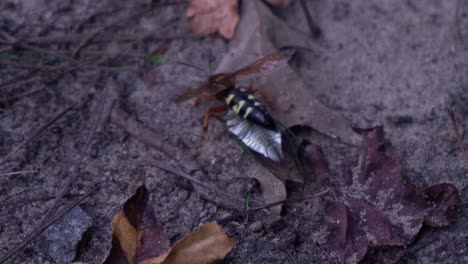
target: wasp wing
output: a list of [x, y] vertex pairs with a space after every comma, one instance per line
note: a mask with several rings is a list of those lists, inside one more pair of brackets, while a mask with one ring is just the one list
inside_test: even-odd
[[272, 72], [280, 66], [288, 62], [294, 53], [295, 51], [292, 49], [283, 49], [285, 50], [280, 50], [273, 53], [269, 54], [254, 62], [230, 74], [230, 76], [236, 77], [248, 75], [253, 74], [264, 74]]
[[204, 92], [207, 92], [211, 90], [209, 85], [205, 84], [202, 85], [194, 89], [189, 90], [175, 97], [177, 98], [173, 99], [176, 101], [174, 102], [181, 102], [192, 98]]

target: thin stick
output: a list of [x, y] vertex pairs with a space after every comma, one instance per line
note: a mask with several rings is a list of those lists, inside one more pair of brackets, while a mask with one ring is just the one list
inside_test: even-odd
[[0, 174], [0, 177], [5, 176], [17, 175], [22, 174], [32, 173], [36, 173], [39, 171], [18, 171], [14, 172], [4, 173]]
[[182, 65], [193, 68], [204, 74], [205, 77], [208, 77], [209, 76], [208, 72], [207, 72], [200, 67], [196, 66], [197, 65], [192, 65], [192, 64], [180, 61], [174, 63]]
[[126, 18], [122, 19], [117, 19], [113, 22], [109, 23], [109, 24], [102, 27], [87, 35], [78, 45], [73, 52], [72, 55], [73, 58], [77, 58], [81, 50], [90, 43], [92, 39], [94, 39], [97, 35], [114, 26], [128, 22], [136, 18], [140, 18], [149, 13], [153, 12], [153, 11], [152, 7], [150, 9], [139, 12]]
[[[202, 37], [196, 35], [190, 34], [183, 34], [160, 36], [155, 36], [154, 32], [150, 33], [142, 34], [122, 34], [108, 33], [104, 33], [91, 40], [92, 43], [96, 42], [111, 41], [132, 41], [144, 39], [148, 38], [154, 41], [168, 40], [189, 39], [198, 39]], [[71, 33], [64, 35], [53, 35], [41, 37], [33, 38], [26, 41], [29, 43], [43, 44], [46, 43], [61, 43], [66, 42], [66, 43], [79, 41], [83, 39], [88, 34], [82, 33]]]
[[219, 220], [216, 221], [219, 223], [224, 223], [238, 218], [243, 217], [248, 214], [254, 212], [261, 210], [266, 209], [282, 204], [290, 202], [298, 202], [306, 200], [314, 199], [322, 196], [328, 193], [330, 189], [326, 189], [326, 190], [320, 192], [313, 195], [307, 196], [300, 198], [291, 199], [287, 199], [275, 202], [261, 206], [252, 208], [243, 212], [242, 212], [225, 217]]
[[75, 201], [70, 203], [64, 208], [58, 212], [45, 222], [31, 232], [21, 243], [17, 245], [12, 249], [7, 252], [7, 254], [0, 258], [0, 263], [6, 263], [4, 262], [14, 256], [22, 250], [32, 241], [44, 231], [48, 227], [56, 222], [63, 216], [77, 205], [90, 196], [94, 192], [98, 189], [98, 185], [82, 197]]
[[[67, 73], [80, 68], [84, 66], [92, 63], [98, 61], [101, 57], [94, 58], [88, 59], [67, 65], [62, 66], [56, 69], [49, 72], [45, 72], [45, 74], [50, 74], [51, 76], [42, 77], [43, 80], [54, 75], [56, 76]], [[34, 80], [41, 80], [41, 78], [34, 79], [41, 76], [44, 72], [39, 70], [36, 70], [29, 74], [15, 77], [0, 84], [0, 88], [5, 88], [11, 85], [16, 84], [16, 85]]]
[[129, 134], [144, 143], [154, 147], [175, 161], [174, 153], [178, 150], [172, 146], [165, 141], [158, 138], [156, 133], [151, 130], [143, 125], [127, 113], [116, 106], [113, 110], [111, 114], [111, 118], [112, 122], [120, 127], [124, 130]]
[[[53, 71], [57, 71], [63, 69], [64, 66], [59, 65], [59, 66], [48, 65], [40, 64], [33, 64], [21, 62], [7, 61], [0, 61], [0, 64], [6, 65], [23, 68], [30, 69], [48, 70]], [[87, 66], [86, 70], [99, 70], [113, 72], [124, 72], [128, 71], [133, 72], [137, 72], [138, 68], [137, 67], [127, 66], [116, 67], [106, 66], [93, 66], [95, 65], [88, 67]]]
[[216, 193], [224, 196], [230, 199], [232, 199], [243, 204], [244, 202], [243, 200], [230, 193], [226, 191], [221, 188], [214, 186], [211, 185], [198, 180], [191, 176], [183, 172], [169, 166], [167, 166], [162, 162], [154, 160], [145, 160], [146, 164], [152, 165], [168, 172], [186, 179], [199, 185], [207, 189]]
[[41, 134], [49, 127], [62, 117], [68, 112], [76, 106], [78, 105], [79, 101], [78, 101], [63, 110], [44, 124], [41, 126], [22, 142], [16, 146], [6, 155], [4, 157], [0, 162], [0, 166], [1, 165], [19, 150], [35, 138]]
[[314, 21], [305, 1], [306, 0], [300, 0], [301, 7], [303, 8], [306, 19], [311, 33], [313, 37], [317, 38], [321, 36], [322, 35], [322, 31], [315, 21]]
[[108, 84], [102, 93], [100, 99], [102, 100], [98, 104], [97, 115], [96, 119], [92, 125], [87, 137], [87, 140], [78, 158], [72, 166], [70, 175], [66, 180], [61, 191], [57, 196], [53, 204], [45, 215], [45, 219], [46, 218], [51, 215], [52, 215], [53, 211], [60, 203], [62, 198], [69, 192], [73, 182], [75, 182], [75, 180], [79, 174], [79, 171], [89, 149], [94, 136], [102, 118], [105, 102], [107, 100], [110, 88], [112, 88]]
[[[12, 196], [8, 197], [2, 201], [0, 203], [0, 207], [3, 206], [9, 206], [13, 205], [14, 206], [18, 206], [22, 204], [26, 204], [41, 201], [46, 201], [51, 200], [56, 198], [57, 196], [54, 195], [40, 194], [34, 197], [30, 198], [21, 197], [15, 198], [15, 196], [17, 196], [22, 193], [17, 193]], [[84, 194], [79, 194], [73, 193], [75, 194], [68, 194], [63, 197], [69, 198], [78, 197], [80, 197]]]
[[0, 103], [8, 102], [17, 100], [28, 96], [36, 93], [44, 89], [46, 89], [46, 86], [42, 85], [39, 87], [37, 87], [23, 93], [17, 94], [13, 96], [6, 97], [0, 98]]
[[448, 109], [448, 114], [450, 118], [452, 126], [455, 132], [456, 137], [463, 156], [464, 158], [465, 163], [467, 163], [468, 165], [468, 155], [465, 151], [459, 131], [457, 123], [455, 117], [454, 112], [450, 109]]

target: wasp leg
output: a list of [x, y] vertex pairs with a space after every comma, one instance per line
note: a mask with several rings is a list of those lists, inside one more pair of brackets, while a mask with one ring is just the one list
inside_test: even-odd
[[198, 144], [204, 137], [209, 125], [209, 120], [212, 114], [214, 113], [223, 112], [227, 110], [227, 106], [223, 105], [221, 106], [217, 106], [209, 108], [206, 112], [204, 116], [204, 120], [202, 130], [198, 136], [198, 138], [194, 141], [192, 145], [188, 146], [191, 148]]
[[214, 113], [223, 112], [227, 110], [227, 106], [223, 105], [221, 106], [217, 106], [209, 108], [206, 112], [204, 116], [204, 119], [202, 131], [202, 137], [208, 128], [209, 124], [209, 120], [212, 114]]

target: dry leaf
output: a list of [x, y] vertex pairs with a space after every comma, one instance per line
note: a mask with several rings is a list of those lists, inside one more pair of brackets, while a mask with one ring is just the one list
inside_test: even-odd
[[331, 188], [334, 194], [326, 204], [325, 213], [329, 234], [327, 242], [331, 257], [335, 263], [357, 263], [364, 258], [369, 248], [374, 247], [379, 259], [375, 262], [384, 263], [396, 263], [403, 254], [406, 248], [418, 234], [423, 225], [438, 227], [447, 226], [455, 219], [460, 202], [458, 190], [453, 185], [445, 183], [434, 185], [424, 189], [419, 189], [402, 178], [399, 161], [386, 154], [382, 126], [373, 129], [360, 131], [364, 139], [361, 149], [357, 156], [343, 165], [336, 179], [330, 178], [331, 174], [326, 160], [319, 146], [313, 145], [308, 155], [316, 181]]
[[148, 192], [145, 186], [143, 185], [137, 189], [135, 194], [125, 202], [122, 209], [112, 222], [112, 232], [113, 236], [112, 243], [112, 247], [109, 255], [104, 263], [138, 263], [142, 260], [153, 257], [157, 257], [165, 252], [169, 249], [169, 240], [165, 232], [155, 216], [154, 211], [148, 203]]
[[194, 34], [201, 35], [208, 35], [217, 32], [227, 39], [229, 39], [233, 37], [239, 19], [238, 6], [238, 0], [192, 0], [185, 14], [190, 18], [191, 29]]
[[[353, 132], [349, 123], [341, 114], [326, 107], [315, 97], [312, 91], [290, 67], [286, 66], [280, 68], [273, 74], [268, 75], [264, 81], [255, 84], [272, 99], [276, 100], [277, 110], [272, 111], [272, 115], [287, 126], [302, 125], [308, 126], [318, 131], [349, 144], [357, 145], [362, 139]], [[306, 35], [291, 28], [281, 20], [272, 14], [268, 7], [260, 1], [242, 1], [241, 16], [235, 37], [231, 40], [228, 54], [223, 59], [217, 68], [217, 72], [232, 72], [264, 56], [273, 52], [280, 47], [292, 47], [296, 46], [323, 49]], [[278, 109], [288, 109], [292, 104], [294, 108], [290, 111], [281, 111]]]
[[218, 261], [223, 259], [232, 248], [236, 242], [236, 238], [229, 238], [216, 222], [210, 222], [197, 231], [193, 232], [177, 242], [173, 246], [167, 253], [157, 258], [141, 262], [141, 264], [190, 264], [215, 263]]
[[236, 239], [228, 237], [217, 223], [213, 222], [204, 225], [200, 230], [193, 232], [177, 242], [171, 249], [169, 246], [169, 241], [165, 232], [155, 216], [154, 212], [148, 202], [148, 192], [144, 185], [138, 188], [136, 192], [130, 199], [125, 202], [122, 210], [114, 219], [112, 223], [112, 230], [113, 234], [112, 247], [109, 255], [104, 263], [111, 263], [166, 264], [182, 264], [186, 263], [201, 264], [215, 263], [215, 262], [223, 259], [236, 243]]

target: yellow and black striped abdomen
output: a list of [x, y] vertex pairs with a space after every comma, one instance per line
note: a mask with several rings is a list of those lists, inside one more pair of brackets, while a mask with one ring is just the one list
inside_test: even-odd
[[271, 116], [266, 109], [254, 96], [247, 93], [243, 90], [239, 89], [233, 89], [228, 93], [226, 94], [224, 99], [226, 104], [238, 115], [242, 118], [248, 121], [271, 130], [275, 130], [276, 126]]

